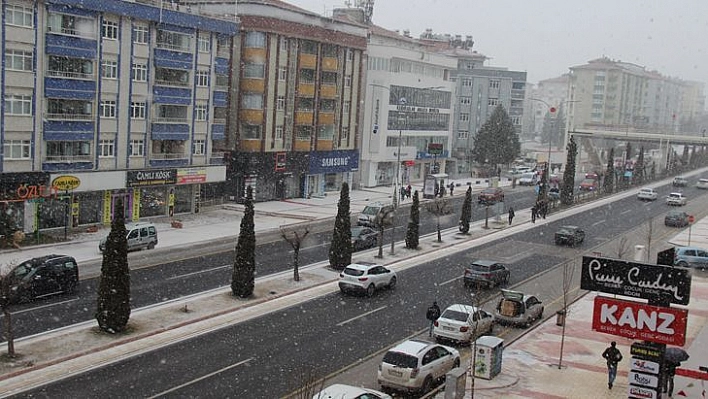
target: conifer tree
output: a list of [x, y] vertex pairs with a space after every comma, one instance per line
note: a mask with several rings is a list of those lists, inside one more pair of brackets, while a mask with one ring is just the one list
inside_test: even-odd
[[413, 199], [410, 211], [410, 215], [405, 240], [406, 244], [406, 248], [411, 249], [417, 249], [419, 245], [419, 236], [420, 214], [420, 210], [419, 195], [417, 189], [413, 195]]
[[645, 177], [644, 152], [644, 148], [645, 147], [641, 146], [634, 169], [634, 173], [633, 175], [635, 183], [640, 184], [644, 183]]
[[608, 161], [605, 173], [603, 187], [604, 191], [609, 194], [613, 193], [614, 189], [614, 179], [615, 175], [614, 164], [614, 148], [610, 148], [608, 157]]
[[472, 196], [471, 185], [466, 192], [465, 199], [462, 206], [461, 216], [459, 225], [459, 229], [461, 233], [466, 234], [469, 232], [470, 224], [472, 213]]
[[102, 263], [97, 296], [97, 308], [95, 317], [101, 330], [110, 333], [117, 333], [125, 330], [131, 313], [130, 304], [130, 272], [128, 262], [128, 251], [127, 232], [124, 217], [124, 206], [122, 200], [117, 200], [111, 225], [111, 230], [107, 238]]
[[337, 215], [335, 219], [334, 229], [329, 254], [330, 265], [335, 269], [339, 270], [343, 269], [351, 263], [352, 248], [351, 239], [351, 225], [349, 189], [348, 184], [344, 182], [341, 189]]
[[561, 203], [564, 205], [570, 205], [573, 203], [574, 195], [576, 160], [578, 151], [578, 147], [574, 137], [571, 135], [566, 148], [567, 152], [566, 167], [564, 172], [560, 196]]
[[233, 295], [241, 298], [245, 298], [249, 297], [253, 294], [255, 282], [255, 255], [256, 241], [254, 221], [253, 188], [249, 185], [246, 194], [244, 215], [241, 221], [240, 226], [239, 236], [237, 241], [234, 265], [232, 274], [231, 289]]
[[511, 162], [519, 156], [521, 149], [519, 138], [512, 121], [508, 114], [502, 105], [498, 105], [494, 110], [489, 118], [480, 129], [478, 134], [474, 138], [474, 147], [472, 150], [472, 159], [479, 164], [488, 165], [492, 165], [496, 168], [500, 164], [507, 164]]

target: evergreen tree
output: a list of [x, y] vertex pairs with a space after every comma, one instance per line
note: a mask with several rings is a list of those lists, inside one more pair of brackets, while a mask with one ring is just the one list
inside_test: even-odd
[[638, 155], [637, 161], [634, 168], [633, 179], [636, 184], [641, 184], [645, 181], [644, 151], [643, 145], [642, 146]]
[[107, 238], [102, 262], [100, 280], [98, 285], [96, 319], [100, 329], [106, 332], [113, 333], [124, 331], [128, 322], [131, 313], [130, 304], [130, 272], [128, 262], [128, 252], [127, 231], [125, 226], [123, 201], [117, 200], [114, 212], [114, 217], [111, 224], [111, 230]]
[[13, 240], [12, 234], [18, 230], [17, 225], [10, 211], [9, 203], [0, 203], [0, 236], [4, 239], [5, 243], [11, 243]]
[[472, 196], [471, 185], [466, 192], [464, 201], [462, 205], [461, 216], [459, 225], [459, 229], [461, 233], [466, 234], [469, 232], [472, 213]]
[[256, 241], [254, 219], [253, 190], [249, 184], [246, 194], [244, 215], [241, 221], [239, 234], [236, 247], [236, 251], [231, 284], [232, 294], [241, 298], [245, 298], [249, 297], [253, 294], [255, 282], [255, 257]]
[[351, 241], [351, 226], [350, 205], [349, 188], [346, 182], [342, 184], [338, 206], [338, 211], [335, 220], [334, 228], [331, 245], [329, 252], [329, 259], [331, 267], [338, 270], [343, 269], [351, 263], [352, 248]]
[[561, 203], [565, 205], [569, 205], [573, 203], [575, 182], [576, 160], [578, 149], [574, 136], [571, 136], [566, 147], [567, 153], [566, 165], [561, 188], [560, 199]]
[[613, 192], [614, 188], [614, 179], [615, 175], [614, 164], [614, 148], [610, 148], [608, 157], [608, 161], [605, 173], [603, 186], [604, 192], [609, 194]]
[[496, 168], [500, 164], [509, 164], [520, 155], [521, 148], [519, 138], [516, 132], [512, 121], [502, 105], [498, 105], [494, 110], [490, 117], [481, 128], [479, 132], [474, 138], [474, 147], [471, 153], [472, 159], [479, 164], [488, 165], [492, 165]]
[[418, 248], [419, 242], [420, 209], [419, 196], [417, 189], [413, 195], [413, 200], [410, 211], [410, 216], [407, 229], [405, 241], [406, 243], [406, 248], [410, 249], [414, 249]]
[[626, 161], [628, 161], [632, 159], [632, 147], [630, 142], [627, 142], [626, 145]]

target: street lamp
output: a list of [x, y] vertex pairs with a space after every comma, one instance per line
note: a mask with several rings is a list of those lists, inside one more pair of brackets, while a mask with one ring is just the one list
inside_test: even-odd
[[[398, 205], [399, 191], [401, 191], [397, 188], [400, 178], [402, 134], [403, 126], [400, 126], [399, 131], [397, 150], [396, 178], [395, 178], [393, 186], [393, 205], [392, 226], [391, 249], [391, 255], [395, 255], [395, 240], [396, 220], [396, 216]], [[399, 99], [399, 105], [407, 105], [407, 99], [403, 97]]]
[[552, 142], [552, 136], [555, 125], [555, 116], [556, 108], [552, 106], [544, 100], [535, 98], [530, 98], [530, 100], [540, 102], [547, 106], [548, 111], [551, 115], [551, 125], [548, 137], [548, 153], [545, 171], [542, 177], [541, 184], [541, 188], [538, 197], [548, 201], [548, 185], [550, 181], [551, 160]]

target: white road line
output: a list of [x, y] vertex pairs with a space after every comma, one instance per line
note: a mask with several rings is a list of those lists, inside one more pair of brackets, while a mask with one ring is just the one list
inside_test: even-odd
[[[73, 302], [78, 301], [78, 298], [74, 298], [76, 299], [72, 299], [54, 303], [44, 305], [25, 309], [18, 311], [16, 311], [12, 312], [13, 315], [18, 314], [27, 313], [38, 310], [46, 308], [48, 308], [65, 304]], [[4, 314], [0, 314], [0, 318], [4, 317]]]
[[337, 324], [338, 328], [346, 324], [366, 316], [387, 308], [387, 306], [383, 306], [378, 308], [362, 314], [353, 318], [344, 321]]
[[225, 266], [220, 266], [208, 269], [206, 269], [195, 272], [179, 275], [167, 278], [167, 280], [178, 279], [191, 276], [214, 271], [226, 268], [233, 267], [233, 265], [223, 265]]
[[233, 368], [244, 364], [250, 362], [254, 358], [250, 358], [234, 364], [218, 370], [183, 384], [179, 385], [150, 397], [150, 399], [159, 397], [178, 390], [184, 387], [188, 386], [205, 379], [209, 378], [214, 375], [218, 374]]
[[604, 223], [607, 221], [604, 219], [599, 221], [598, 221], [592, 224], [593, 227], [600, 224]]
[[624, 211], [619, 214], [622, 215], [629, 213], [633, 211], [633, 209], [628, 209]]
[[447, 284], [449, 284], [457, 280], [459, 280], [460, 277], [456, 277], [451, 279], [438, 284], [439, 286], [443, 286]]

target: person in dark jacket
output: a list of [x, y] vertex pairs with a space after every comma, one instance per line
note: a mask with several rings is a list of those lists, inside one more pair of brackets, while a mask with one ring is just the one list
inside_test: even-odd
[[514, 219], [515, 213], [513, 207], [509, 207], [508, 214], [508, 222], [510, 226], [512, 223], [513, 217]]
[[440, 317], [441, 313], [441, 311], [436, 301], [434, 301], [432, 305], [428, 308], [426, 315], [426, 317], [429, 321], [429, 337], [432, 337], [433, 330], [434, 326], [434, 322]]
[[603, 358], [607, 361], [608, 373], [608, 388], [612, 389], [616, 377], [617, 371], [617, 367], [618, 363], [623, 359], [622, 355], [616, 347], [616, 342], [612, 341], [610, 347], [606, 348], [602, 355]]

